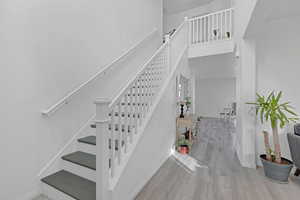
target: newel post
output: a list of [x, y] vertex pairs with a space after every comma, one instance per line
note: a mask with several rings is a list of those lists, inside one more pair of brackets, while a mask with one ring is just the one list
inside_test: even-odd
[[108, 128], [109, 120], [109, 106], [110, 100], [105, 98], [100, 98], [95, 101], [96, 107], [96, 117], [95, 121], [96, 125], [96, 169], [97, 167], [96, 174], [96, 200], [107, 200], [111, 199], [109, 189], [109, 136], [108, 138], [109, 132]]

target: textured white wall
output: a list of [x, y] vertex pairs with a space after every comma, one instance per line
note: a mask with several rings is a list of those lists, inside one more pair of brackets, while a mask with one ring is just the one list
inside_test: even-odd
[[233, 54], [225, 54], [213, 56], [201, 57], [189, 60], [189, 65], [191, 68], [194, 80], [195, 80], [195, 111], [197, 115], [209, 117], [219, 117], [219, 113], [224, 107], [228, 107], [228, 105], [235, 101], [235, 69], [233, 64], [234, 60]]
[[[36, 194], [38, 187], [37, 175], [42, 168], [62, 147], [95, 111], [93, 101], [95, 97], [104, 96], [112, 97], [140, 65], [157, 47], [161, 39], [162, 21], [162, 1], [152, 0], [102, 0], [98, 1], [48, 0], [43, 1], [33, 0], [24, 1], [12, 0], [1, 0], [0, 24], [1, 28], [0, 39], [0, 67], [1, 114], [0, 119], [1, 123], [0, 158], [1, 167], [0, 174], [0, 188], [6, 188], [0, 191], [0, 199], [22, 199]], [[135, 59], [137, 55], [134, 55], [119, 68], [112, 72], [114, 79], [108, 74], [105, 78], [96, 81], [85, 89], [69, 104], [50, 118], [42, 118], [40, 111], [50, 106], [73, 89], [138, 41], [144, 37], [155, 28], [159, 28], [159, 34], [149, 44], [149, 48], [140, 50], [138, 54], [140, 59]]]
[[196, 79], [196, 113], [198, 116], [211, 117], [217, 118], [221, 115], [218, 113], [223, 112], [224, 107], [228, 108], [235, 100], [235, 78], [213, 78], [211, 79]]
[[[299, 63], [300, 41], [299, 35], [300, 31], [299, 22], [300, 24], [300, 17], [290, 17], [269, 22], [266, 26], [263, 34], [257, 37], [257, 89], [258, 93], [266, 94], [272, 91], [282, 91], [284, 96], [283, 101], [291, 101], [297, 113], [300, 113], [300, 93], [298, 92], [299, 84], [299, 76], [300, 72]], [[290, 154], [286, 137], [287, 129], [285, 129], [280, 131], [281, 144], [284, 157], [290, 158]], [[264, 152], [263, 145], [263, 139], [260, 133], [263, 128], [267, 128], [271, 133], [270, 126], [262, 127], [259, 125], [257, 129], [257, 154]]]

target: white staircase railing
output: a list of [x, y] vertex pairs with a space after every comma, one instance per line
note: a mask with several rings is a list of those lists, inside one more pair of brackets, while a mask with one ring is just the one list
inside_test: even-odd
[[211, 14], [191, 19], [185, 18], [185, 21], [179, 27], [171, 37], [167, 36], [165, 42], [145, 64], [132, 80], [128, 82], [114, 99], [100, 98], [96, 100], [96, 120], [97, 156], [97, 200], [110, 200], [112, 191], [139, 139], [142, 134], [152, 112], [160, 98], [163, 88], [175, 71], [176, 63], [179, 63], [182, 53], [189, 45], [202, 44], [215, 41], [228, 40], [232, 39], [233, 27], [232, 28], [233, 14], [233, 9], [228, 9]]
[[220, 11], [206, 15], [193, 18], [189, 19], [189, 44], [191, 45], [202, 44], [212, 42], [232, 39], [233, 35], [233, 14], [234, 8], [224, 10]]
[[188, 20], [186, 19], [173, 35], [172, 38], [167, 37], [166, 41], [155, 53], [141, 69], [134, 78], [125, 85], [122, 91], [112, 100], [103, 98], [96, 101], [96, 120], [97, 152], [97, 200], [104, 199], [110, 199], [110, 191], [118, 178], [128, 158], [134, 149], [135, 144], [143, 131], [144, 126], [151, 114], [151, 109], [154, 109], [156, 101], [164, 85], [175, 70], [175, 61], [181, 51], [187, 47], [188, 29]]

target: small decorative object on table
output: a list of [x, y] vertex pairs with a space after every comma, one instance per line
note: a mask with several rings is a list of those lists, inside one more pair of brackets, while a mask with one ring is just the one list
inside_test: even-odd
[[180, 108], [181, 112], [179, 117], [181, 118], [184, 118], [184, 113], [183, 115], [184, 107], [184, 102], [180, 102], [181, 110]]
[[186, 113], [189, 114], [191, 105], [192, 104], [191, 101], [191, 97], [186, 97], [185, 99], [185, 103], [187, 108], [186, 109]]
[[266, 177], [277, 181], [281, 183], [287, 183], [290, 172], [294, 164], [289, 160], [281, 157], [281, 150], [279, 141], [278, 126], [279, 125], [281, 129], [291, 122], [295, 122], [298, 120], [297, 115], [292, 109], [289, 102], [284, 103], [280, 102], [282, 95], [282, 91], [277, 94], [271, 92], [267, 97], [257, 94], [257, 98], [256, 102], [251, 103], [247, 103], [255, 106], [256, 110], [256, 114], [260, 116], [261, 122], [262, 123], [270, 121], [273, 134], [274, 148], [274, 152], [271, 148], [269, 141], [269, 135], [267, 131], [263, 131], [264, 139], [266, 154], [260, 155]]

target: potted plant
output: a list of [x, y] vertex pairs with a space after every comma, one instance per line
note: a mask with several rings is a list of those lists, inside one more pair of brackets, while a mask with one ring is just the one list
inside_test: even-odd
[[296, 122], [298, 120], [297, 115], [293, 110], [293, 106], [290, 106], [290, 102], [281, 103], [282, 92], [277, 93], [271, 92], [267, 97], [257, 94], [257, 98], [256, 102], [251, 103], [247, 103], [255, 106], [256, 110], [256, 115], [259, 115], [261, 123], [270, 122], [273, 134], [274, 151], [271, 147], [269, 143], [269, 135], [267, 131], [263, 131], [266, 154], [260, 155], [266, 177], [270, 178], [279, 182], [288, 182], [288, 178], [293, 165], [291, 161], [285, 158], [281, 157], [281, 150], [280, 146], [278, 130], [278, 125], [281, 128], [285, 127], [288, 123], [292, 122]]
[[190, 144], [189, 140], [185, 139], [185, 136], [183, 136], [179, 138], [177, 142], [177, 147], [178, 151], [182, 154], [188, 154], [190, 149]]
[[186, 108], [187, 106], [186, 113], [189, 113], [191, 104], [192, 104], [191, 101], [191, 97], [186, 97], [185, 100]]

